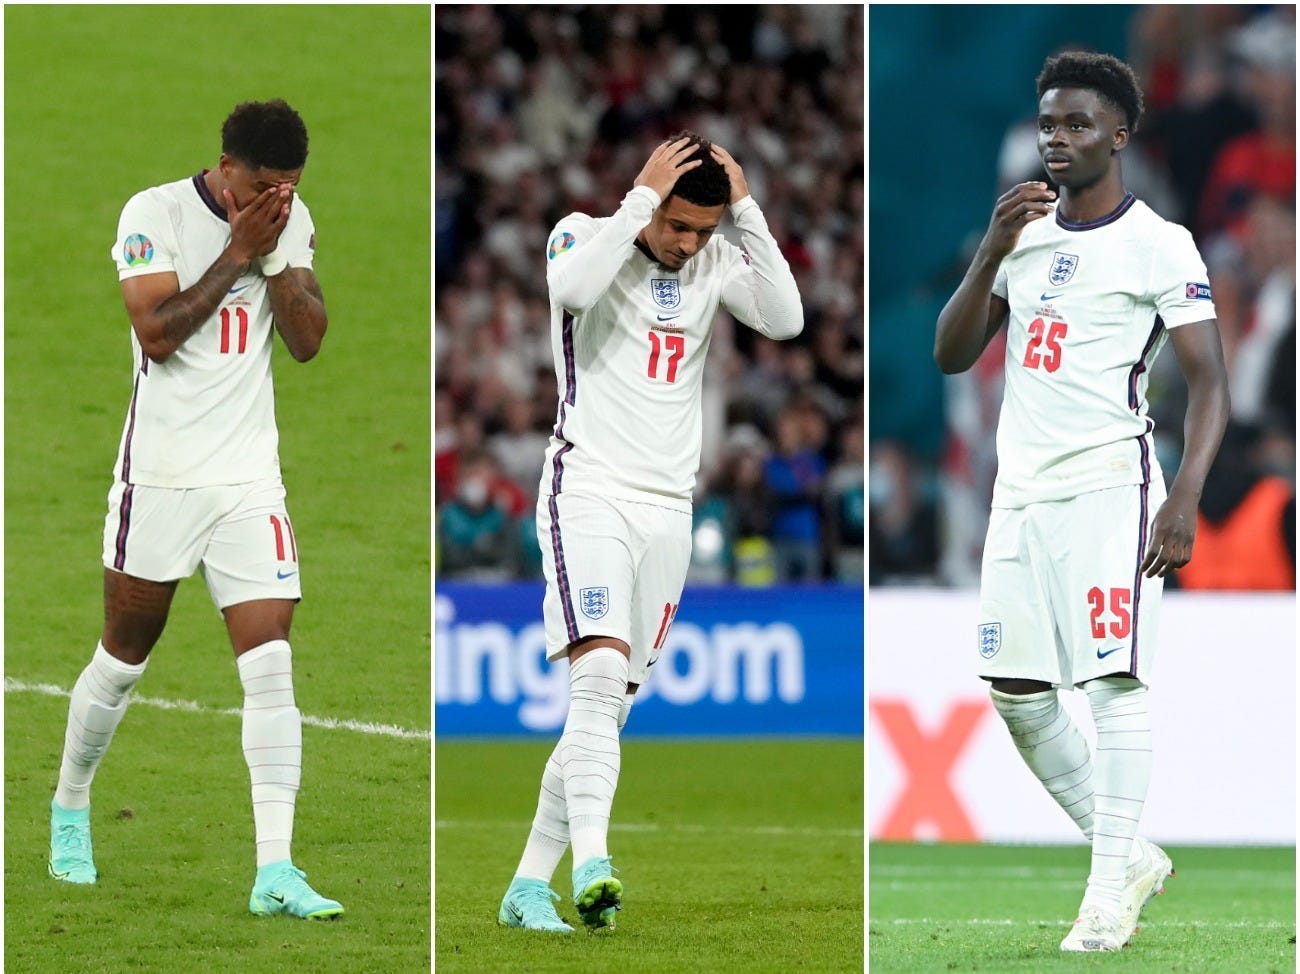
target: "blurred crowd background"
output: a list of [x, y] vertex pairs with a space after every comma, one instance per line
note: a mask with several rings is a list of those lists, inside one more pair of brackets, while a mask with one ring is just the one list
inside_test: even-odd
[[[1244, 5], [1152, 6], [1042, 8], [872, 7], [871, 14], [871, 307], [869, 489], [870, 584], [976, 585], [996, 466], [994, 435], [1001, 399], [1005, 339], [1000, 335], [970, 373], [943, 378], [930, 360], [936, 316], [963, 276], [1000, 193], [1019, 181], [1046, 178], [1035, 149], [1035, 79], [1046, 56], [1067, 49], [1105, 50], [1130, 62], [1144, 87], [1145, 115], [1122, 161], [1128, 188], [1161, 215], [1190, 229], [1208, 266], [1230, 380], [1232, 422], [1202, 498], [1197, 559], [1173, 583], [1189, 588], [1295, 588], [1295, 177], [1295, 6]], [[1186, 389], [1170, 344], [1151, 373], [1148, 395], [1162, 467], [1171, 481], [1181, 458]]]
[[[697, 484], [692, 581], [762, 586], [787, 581], [863, 580], [866, 517], [864, 431], [864, 9], [860, 6], [436, 6], [435, 11], [435, 490], [438, 577], [486, 580], [527, 579], [542, 575], [533, 516], [545, 450], [558, 410], [544, 263], [549, 231], [568, 212], [612, 216], [654, 147], [673, 131], [693, 129], [734, 155], [799, 283], [805, 311], [805, 332], [791, 343], [766, 340], [720, 311], [714, 329], [705, 384], [703, 465]], [[720, 233], [739, 244], [735, 229], [726, 220]]]

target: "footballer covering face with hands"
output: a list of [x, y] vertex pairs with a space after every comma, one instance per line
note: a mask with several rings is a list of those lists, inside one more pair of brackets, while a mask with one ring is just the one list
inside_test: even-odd
[[[1129, 941], [1144, 905], [1173, 871], [1169, 856], [1137, 833], [1153, 762], [1148, 697], [1164, 576], [1192, 558], [1197, 505], [1228, 417], [1227, 381], [1206, 268], [1188, 231], [1159, 217], [1124, 188], [1120, 160], [1141, 115], [1141, 94], [1131, 68], [1107, 54], [1066, 53], [1047, 61], [1038, 79], [1038, 150], [1059, 192], [1044, 181], [1021, 183], [1002, 196], [966, 276], [938, 318], [934, 358], [946, 374], [969, 370], [999, 329], [1007, 326], [1004, 398], [997, 431], [998, 470], [982, 567], [976, 663], [1024, 761], [1091, 843], [1091, 867], [1076, 922], [1060, 946], [1062, 951], [1117, 951]], [[1169, 341], [1188, 385], [1184, 453], [1168, 492], [1154, 448], [1145, 392], [1151, 363]], [[1058, 687], [1085, 690], [1098, 735], [1095, 756], [1058, 700]]]
[[301, 718], [294, 699], [289, 631], [295, 605], [301, 596], [298, 547], [281, 483], [271, 370], [271, 346], [277, 332], [296, 361], [308, 361], [319, 351], [328, 321], [313, 265], [315, 238], [311, 215], [295, 191], [307, 159], [308, 137], [302, 118], [284, 101], [240, 103], [225, 121], [217, 168], [137, 193], [122, 210], [113, 254], [131, 327], [134, 379], [110, 491], [103, 546], [105, 622], [99, 644], [72, 691], [58, 785], [52, 802], [50, 875], [77, 885], [97, 882], [90, 830], [90, 784], [165, 625], [177, 582], [201, 569], [211, 597], [224, 617], [244, 692], [242, 744], [251, 779], [257, 867], [249, 907], [252, 913], [333, 918], [344, 907], [314, 892], [290, 857], [296, 797], [301, 775]]
[[[765, 337], [788, 340], [802, 331], [803, 315], [795, 280], [745, 182], [743, 170], [725, 150], [692, 133], [681, 133], [655, 148], [616, 213], [605, 218], [573, 212], [553, 227], [546, 254], [554, 356], [560, 401], [542, 475], [536, 519], [546, 581], [543, 610], [549, 660], [569, 660], [570, 708], [561, 738], [544, 768], [535, 818], [521, 859], [499, 909], [499, 924], [562, 933], [574, 929], [557, 914], [549, 883], [568, 846], [572, 846], [572, 903], [578, 919], [589, 928], [612, 928], [625, 892], [606, 843], [620, 767], [619, 737], [639, 686], [647, 680], [676, 615], [690, 559], [692, 494], [702, 452], [701, 391], [713, 318], [720, 307]], [[742, 238], [739, 248], [714, 234], [727, 208]]]

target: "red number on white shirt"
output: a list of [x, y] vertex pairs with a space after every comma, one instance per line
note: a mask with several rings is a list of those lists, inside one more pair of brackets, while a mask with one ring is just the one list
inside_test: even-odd
[[684, 335], [666, 335], [661, 343], [660, 336], [653, 330], [648, 333], [651, 347], [647, 371], [648, 378], [658, 379], [660, 353], [664, 346], [670, 352], [667, 364], [665, 380], [670, 383], [675, 382], [677, 374], [677, 366], [684, 354]]
[[[1060, 342], [1066, 335], [1068, 327], [1065, 322], [1051, 322], [1050, 327], [1040, 318], [1036, 318], [1028, 327], [1031, 338], [1027, 347], [1023, 365], [1028, 368], [1038, 369], [1040, 365], [1049, 372], [1055, 372], [1059, 368], [1062, 354]], [[1039, 347], [1045, 343], [1048, 348], [1045, 356], [1039, 351]]]
[[[293, 533], [292, 527], [287, 517], [280, 518], [275, 515], [270, 515], [270, 520], [275, 536], [277, 561], [297, 561], [296, 544]], [[286, 536], [288, 541], [289, 551], [289, 557], [286, 559]]]
[[[1131, 603], [1131, 591], [1126, 588], [1111, 588], [1110, 593], [1110, 611], [1115, 618], [1109, 625], [1110, 634], [1116, 638], [1125, 638], [1131, 633], [1131, 613], [1129, 607]], [[1086, 594], [1092, 609], [1090, 616], [1091, 632], [1094, 639], [1106, 639], [1107, 625], [1101, 618], [1106, 608], [1106, 595], [1100, 588], [1094, 587]]]
[[[243, 307], [234, 308], [239, 330], [237, 353], [242, 354], [246, 352], [249, 323], [248, 313]], [[220, 353], [225, 354], [230, 353], [231, 337], [231, 314], [229, 308], [222, 308], [220, 312], [221, 322], [221, 330]]]

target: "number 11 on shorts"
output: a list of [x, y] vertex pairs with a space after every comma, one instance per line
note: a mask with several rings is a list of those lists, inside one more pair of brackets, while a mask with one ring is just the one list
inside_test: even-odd
[[[274, 533], [276, 549], [276, 556], [278, 561], [297, 561], [296, 544], [291, 525], [287, 517], [282, 517], [275, 515], [270, 515], [270, 521]], [[287, 538], [290, 558], [286, 558], [286, 538]]]

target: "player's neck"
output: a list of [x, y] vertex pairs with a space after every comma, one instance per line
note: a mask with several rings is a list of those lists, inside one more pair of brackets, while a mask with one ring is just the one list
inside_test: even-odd
[[228, 185], [221, 173], [219, 168], [205, 170], [202, 177], [213, 199], [224, 209], [225, 205], [224, 192]]
[[1111, 213], [1122, 204], [1127, 194], [1122, 180], [1116, 173], [1114, 177], [1107, 177], [1089, 186], [1080, 188], [1060, 187], [1060, 201], [1058, 211], [1062, 218], [1072, 223], [1087, 223], [1099, 220]]

